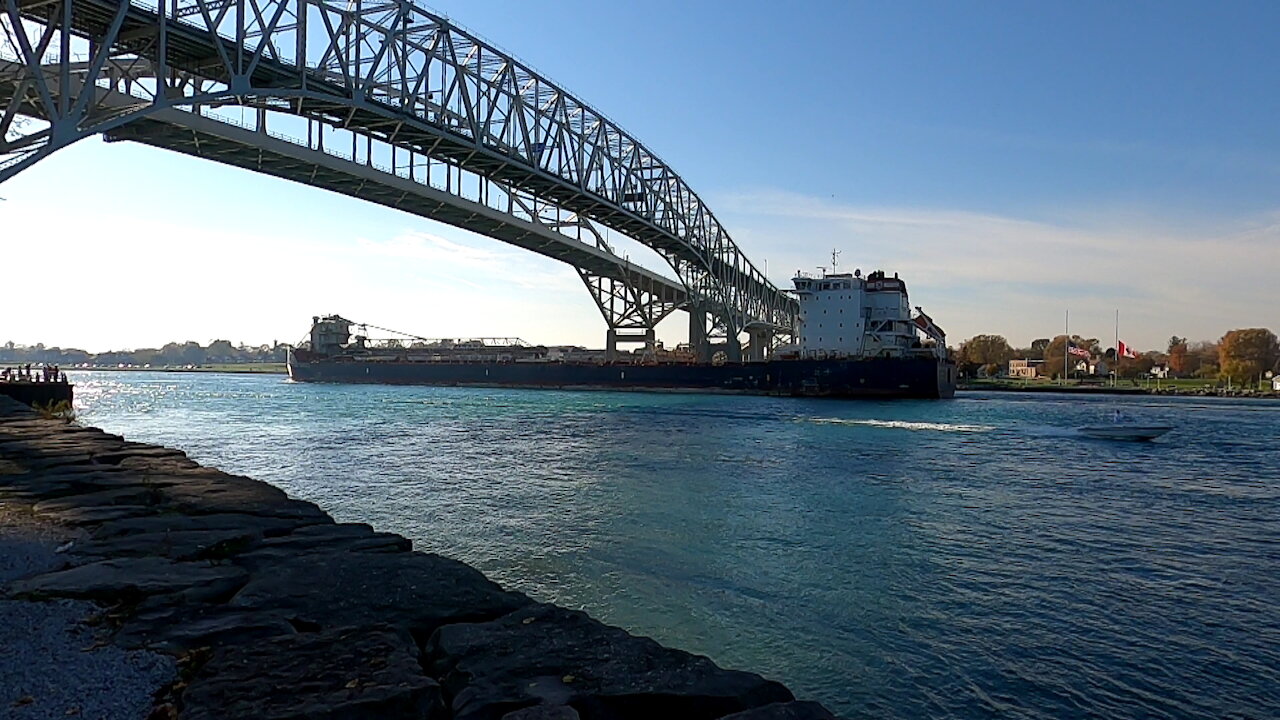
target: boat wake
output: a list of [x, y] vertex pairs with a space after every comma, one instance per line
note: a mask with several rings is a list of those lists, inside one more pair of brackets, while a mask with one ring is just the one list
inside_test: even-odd
[[989, 432], [996, 429], [990, 426], [962, 424], [903, 421], [893, 421], [866, 419], [813, 418], [809, 421], [820, 424], [855, 425], [891, 429], [898, 429], [916, 431], [975, 433]]

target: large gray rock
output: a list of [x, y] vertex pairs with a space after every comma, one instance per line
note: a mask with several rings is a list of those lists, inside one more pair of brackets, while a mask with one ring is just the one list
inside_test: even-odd
[[156, 490], [139, 485], [122, 487], [68, 495], [38, 502], [32, 508], [38, 514], [54, 514], [69, 510], [124, 505], [154, 505], [159, 498]]
[[186, 457], [172, 456], [153, 457], [133, 455], [125, 458], [118, 463], [118, 468], [158, 473], [175, 472], [186, 470], [200, 469], [201, 467], [198, 463]]
[[10, 595], [22, 598], [58, 597], [88, 599], [106, 603], [136, 602], [149, 596], [182, 592], [189, 600], [214, 599], [228, 596], [245, 583], [248, 574], [243, 569], [231, 566], [214, 566], [207, 563], [183, 563], [156, 557], [143, 557], [106, 560], [16, 581], [10, 584]]
[[396, 534], [375, 532], [367, 525], [320, 524], [295, 528], [287, 535], [266, 536], [280, 528], [276, 525], [262, 525], [259, 516], [241, 516], [243, 523], [220, 523], [215, 527], [206, 527], [202, 520], [226, 516], [193, 516], [190, 522], [174, 523], [174, 527], [194, 529], [159, 529], [150, 532], [104, 533], [92, 539], [79, 541], [69, 548], [71, 555], [97, 558], [158, 556], [176, 560], [198, 560], [231, 561], [249, 569], [277, 565], [306, 553], [359, 552], [404, 552], [412, 549], [412, 542]]
[[165, 514], [147, 517], [127, 518], [102, 523], [92, 530], [93, 537], [99, 539], [133, 534], [207, 530], [225, 530], [254, 532], [264, 537], [282, 536], [307, 525], [332, 523], [327, 517], [321, 518], [284, 518], [231, 513], [202, 515]]
[[283, 612], [233, 609], [220, 604], [170, 603], [162, 596], [145, 602], [129, 616], [113, 638], [115, 643], [127, 648], [147, 648], [180, 655], [198, 648], [250, 643], [266, 638], [296, 634], [297, 630]]
[[126, 442], [120, 447], [101, 447], [93, 457], [95, 463], [109, 465], [118, 465], [129, 459], [142, 458], [150, 460], [162, 460], [177, 461], [194, 466], [183, 451], [174, 449], [140, 443]]
[[651, 639], [633, 636], [621, 629], [605, 625], [579, 612], [542, 604], [529, 606], [487, 623], [443, 626], [431, 637], [426, 649], [429, 672], [440, 680], [456, 720], [498, 720], [514, 710], [535, 705], [572, 705], [583, 718], [663, 718], [711, 719], [768, 704], [795, 700], [784, 686], [751, 673], [720, 669], [707, 658], [664, 647]]
[[288, 535], [264, 539], [247, 552], [237, 557], [236, 563], [252, 570], [275, 566], [304, 554], [344, 552], [385, 552], [392, 553], [412, 551], [412, 542], [399, 535], [374, 531], [366, 524], [317, 524], [296, 529]]
[[119, 451], [125, 447], [124, 441], [113, 440], [103, 435], [76, 433], [71, 434], [60, 433], [55, 435], [46, 436], [35, 434], [22, 438], [0, 441], [0, 453], [8, 454], [20, 454], [29, 456], [90, 455]]
[[157, 489], [160, 503], [178, 512], [192, 514], [234, 513], [332, 522], [331, 518], [313, 503], [291, 499], [281, 490], [264, 482], [213, 471], [204, 471], [183, 476], [181, 482]]
[[253, 527], [245, 528], [185, 530], [119, 535], [113, 537], [76, 542], [69, 549], [71, 555], [104, 558], [158, 556], [174, 560], [226, 560], [248, 549], [261, 538], [261, 531]]
[[839, 720], [819, 703], [810, 701], [796, 701], [798, 702], [777, 703], [726, 716], [720, 720]]
[[22, 464], [29, 472], [41, 472], [51, 469], [60, 469], [70, 466], [87, 466], [93, 461], [90, 454], [69, 454], [46, 455], [42, 454], [38, 456], [30, 455], [21, 457]]
[[564, 705], [538, 705], [513, 711], [502, 715], [501, 720], [581, 720], [581, 717], [573, 707]]
[[182, 697], [184, 720], [425, 720], [448, 717], [441, 705], [438, 685], [422, 673], [413, 640], [407, 634], [387, 628], [346, 628], [327, 632], [269, 639], [252, 644], [219, 648], [191, 680]]
[[0, 482], [5, 493], [35, 501], [55, 499], [78, 494], [123, 488], [164, 486], [174, 482], [167, 478], [91, 465], [69, 467], [42, 473], [27, 473], [17, 476], [9, 476], [7, 484]]
[[44, 518], [64, 525], [80, 527], [98, 526], [105, 522], [117, 520], [143, 517], [157, 514], [160, 510], [156, 506], [148, 505], [110, 505], [93, 507], [70, 507], [55, 511], [49, 511], [42, 514]]
[[565, 705], [537, 705], [530, 707], [522, 707], [518, 710], [513, 710], [502, 716], [502, 720], [581, 720], [581, 716], [572, 707]]
[[402, 553], [321, 552], [304, 554], [254, 569], [252, 579], [230, 600], [231, 607], [280, 610], [318, 630], [348, 626], [386, 624], [407, 629], [422, 641], [438, 627], [448, 623], [491, 620], [531, 602], [522, 595], [505, 591], [474, 569], [458, 561], [427, 553]]

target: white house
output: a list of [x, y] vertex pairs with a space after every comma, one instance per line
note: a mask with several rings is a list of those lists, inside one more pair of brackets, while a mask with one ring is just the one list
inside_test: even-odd
[[1280, 375], [1276, 375], [1271, 378], [1273, 391], [1280, 392]]

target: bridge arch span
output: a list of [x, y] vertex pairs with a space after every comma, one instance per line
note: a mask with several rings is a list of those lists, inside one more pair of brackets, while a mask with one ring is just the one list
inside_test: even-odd
[[[710, 320], [697, 333], [724, 338], [732, 352], [742, 331], [765, 328], [787, 334], [794, 324], [795, 303], [752, 265], [710, 210], [675, 171], [619, 126], [534, 70], [442, 17], [404, 0], [0, 0], [0, 183], [61, 147], [92, 134], [141, 141], [315, 184], [344, 171], [307, 153], [341, 157], [349, 163], [340, 190], [392, 206], [422, 201], [421, 192], [405, 190], [369, 171], [414, 181], [484, 208], [452, 207], [440, 214], [485, 216], [470, 227], [510, 242], [517, 236], [557, 248], [547, 233], [575, 236], [579, 245], [596, 247], [598, 264], [570, 244], [561, 259], [574, 263], [597, 298], [623, 298], [614, 314], [601, 305], [611, 330], [649, 326], [678, 306]], [[683, 294], [620, 263], [597, 228], [609, 228], [654, 250], [674, 269]], [[229, 107], [251, 108], [252, 127], [235, 129], [224, 111]]]

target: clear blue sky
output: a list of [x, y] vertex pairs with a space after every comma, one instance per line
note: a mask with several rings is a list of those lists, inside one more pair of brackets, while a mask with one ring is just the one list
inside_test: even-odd
[[[1109, 340], [1117, 307], [1127, 343], [1160, 350], [1169, 334], [1212, 340], [1235, 326], [1280, 326], [1273, 286], [1280, 266], [1280, 2], [737, 2], [547, 3], [471, 0], [431, 5], [544, 73], [622, 125], [679, 171], [774, 282], [785, 285], [793, 269], [829, 264], [830, 249], [840, 247], [845, 266], [882, 267], [906, 277], [913, 297], [949, 331], [952, 344], [979, 332], [1001, 333], [1018, 346], [1061, 331], [1064, 310], [1071, 308], [1072, 331]], [[0, 312], [0, 339], [99, 348], [221, 337], [251, 343], [300, 338], [312, 314], [333, 312], [430, 335], [520, 335], [531, 341], [601, 344], [605, 327], [569, 268], [476, 236], [320, 191], [145, 148], [93, 140], [66, 150], [0, 187], [0, 223], [86, 260], [59, 295], [119, 299], [109, 329], [70, 304], [38, 322]], [[0, 288], [0, 300], [7, 309], [42, 289], [29, 281]], [[340, 289], [302, 281], [326, 269], [342, 277]], [[66, 223], [66, 197], [81, 197], [85, 215]], [[683, 339], [683, 315], [661, 332], [671, 341]], [[25, 243], [9, 257], [34, 260], [40, 254]]]

